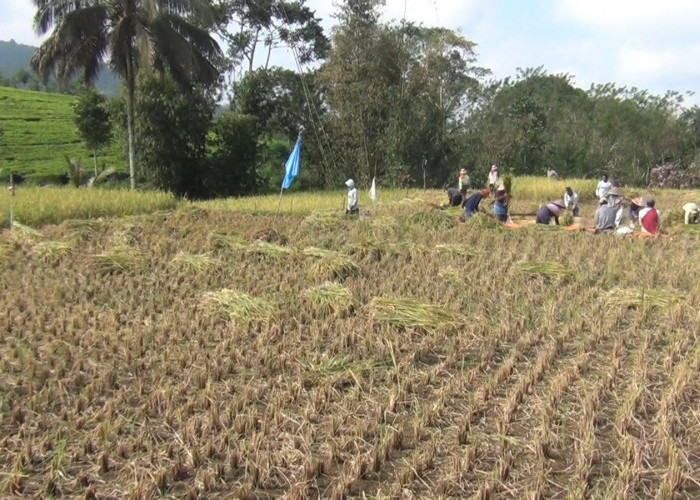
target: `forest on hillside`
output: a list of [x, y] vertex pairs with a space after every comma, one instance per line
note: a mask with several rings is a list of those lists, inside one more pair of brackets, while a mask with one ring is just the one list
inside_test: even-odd
[[[137, 35], [123, 40], [106, 35], [117, 28], [107, 9], [103, 24], [95, 26], [50, 10], [52, 2], [45, 3], [42, 13], [46, 30], [55, 24], [56, 30], [32, 58], [32, 66], [41, 77], [56, 76], [60, 81], [76, 75], [94, 82], [98, 59], [104, 57], [125, 85], [121, 95], [106, 102], [114, 130], [110, 137], [124, 147], [124, 168], [128, 161], [134, 183], [168, 189], [179, 195], [200, 198], [277, 191], [282, 181], [284, 162], [301, 130], [303, 134], [301, 174], [292, 189], [340, 188], [347, 176], [367, 185], [375, 177], [384, 186], [437, 187], [454, 180], [460, 167], [469, 170], [474, 183], [482, 183], [491, 164], [516, 175], [545, 175], [550, 167], [563, 177], [594, 177], [606, 173], [623, 185], [647, 185], [652, 181], [672, 188], [699, 184], [700, 108], [685, 106], [683, 94], [673, 91], [656, 96], [643, 89], [602, 83], [585, 90], [573, 86], [573, 74], [550, 74], [545, 67], [519, 68], [515, 77], [497, 81], [478, 61], [478, 41], [451, 29], [380, 20], [381, 0], [343, 0], [336, 5], [336, 24], [330, 33], [324, 33], [319, 18], [300, 0], [213, 0], [207, 13], [192, 7], [135, 22], [152, 22], [146, 29], [150, 57], [144, 58]], [[269, 52], [282, 45], [292, 48], [297, 67], [293, 70], [269, 65]], [[70, 22], [87, 37], [103, 44], [103, 50], [93, 53], [70, 45]], [[129, 6], [147, 9], [150, 2], [106, 0], [130, 15]], [[63, 41], [70, 49], [60, 53], [50, 41]], [[169, 2], [161, 1], [160, 13], [167, 13]]]

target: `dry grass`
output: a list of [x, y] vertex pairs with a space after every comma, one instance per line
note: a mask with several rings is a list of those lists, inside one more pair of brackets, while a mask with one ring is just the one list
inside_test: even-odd
[[[659, 239], [619, 238], [552, 230], [500, 230], [463, 225], [427, 227], [431, 198], [409, 194], [409, 202], [378, 204], [372, 217], [304, 219], [310, 214], [269, 216], [196, 208], [135, 218], [64, 223], [40, 228], [40, 235], [15, 238], [7, 231], [0, 233], [0, 496], [4, 498], [562, 498], [695, 498], [700, 495], [696, 471], [700, 469], [697, 403], [700, 392], [700, 266], [692, 265], [697, 256], [697, 237], [690, 232]], [[439, 211], [457, 220], [459, 211]], [[424, 213], [411, 220], [411, 209]]]

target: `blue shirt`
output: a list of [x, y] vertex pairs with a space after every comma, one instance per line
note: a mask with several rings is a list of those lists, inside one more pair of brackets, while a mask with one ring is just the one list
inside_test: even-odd
[[472, 213], [477, 213], [480, 201], [483, 199], [483, 195], [479, 192], [477, 192], [465, 200], [464, 204], [465, 212]]

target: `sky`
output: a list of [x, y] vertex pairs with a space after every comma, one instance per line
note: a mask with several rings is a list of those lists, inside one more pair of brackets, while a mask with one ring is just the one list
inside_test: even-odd
[[[532, 68], [540, 66], [550, 74], [568, 73], [576, 86], [587, 90], [591, 84], [613, 82], [617, 85], [649, 90], [653, 94], [662, 95], [669, 90], [692, 94], [685, 97], [686, 105], [700, 104], [700, 34], [697, 30], [697, 21], [700, 17], [700, 2], [693, 0], [640, 1], [634, 0], [387, 0], [382, 15], [383, 21], [404, 19], [427, 26], [440, 26], [455, 30], [476, 44], [477, 64], [492, 71], [492, 78], [499, 79], [516, 75], [518, 68]], [[31, 0], [3, 0], [3, 15], [0, 19], [0, 41], [13, 39], [19, 43], [38, 45], [41, 41], [32, 28], [33, 9]], [[306, 4], [321, 18], [328, 35], [334, 23], [335, 0], [306, 0]], [[277, 50], [272, 59], [273, 64], [294, 68], [293, 59], [288, 50]]]

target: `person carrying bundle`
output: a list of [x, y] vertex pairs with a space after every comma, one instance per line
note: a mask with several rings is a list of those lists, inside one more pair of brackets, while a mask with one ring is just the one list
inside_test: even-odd
[[561, 200], [556, 200], [558, 201], [551, 202], [544, 205], [538, 210], [536, 217], [536, 223], [538, 224], [549, 225], [554, 218], [554, 224], [559, 225], [559, 217], [563, 208], [565, 208], [564, 202]]

